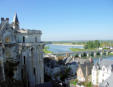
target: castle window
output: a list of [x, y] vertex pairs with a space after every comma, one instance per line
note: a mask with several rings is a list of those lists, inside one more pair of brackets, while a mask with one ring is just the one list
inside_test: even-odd
[[24, 65], [25, 63], [25, 55], [24, 57]]
[[25, 36], [23, 36], [23, 44], [25, 41]]
[[33, 52], [33, 46], [31, 49], [31, 52]]
[[36, 75], [36, 71], [34, 67], [33, 70], [34, 75]]
[[37, 42], [37, 37], [35, 37], [35, 42]]
[[23, 80], [23, 69], [21, 69], [21, 77]]

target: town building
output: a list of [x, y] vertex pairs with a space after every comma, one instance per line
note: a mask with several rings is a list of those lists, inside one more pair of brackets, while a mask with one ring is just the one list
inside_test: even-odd
[[[111, 78], [111, 76], [113, 72], [113, 61], [112, 60], [102, 59], [104, 60], [100, 59], [99, 62], [98, 62], [93, 66], [92, 71], [92, 83], [93, 85], [97, 85], [97, 86], [102, 83], [106, 81], [110, 76]], [[107, 86], [106, 85], [106, 87], [107, 87]], [[108, 85], [108, 87], [109, 87], [109, 86]]]
[[93, 63], [92, 59], [82, 59], [78, 60], [78, 62], [79, 66], [78, 64], [77, 75], [77, 80], [80, 82], [90, 81], [91, 76], [90, 78], [91, 72], [91, 68], [92, 70]]
[[110, 76], [110, 77], [100, 84], [99, 83], [99, 87], [113, 87], [113, 72]]
[[25, 29], [21, 29], [19, 25], [19, 21], [16, 13], [14, 17], [12, 23], [9, 23], [9, 18], [1, 18], [0, 31], [0, 66], [2, 69], [0, 70], [2, 75], [0, 76], [0, 80], [5, 80], [4, 67], [4, 63], [7, 61], [19, 62], [19, 66], [18, 64], [17, 69], [15, 72], [14, 77], [16, 80], [21, 80], [26, 79], [28, 83], [29, 87], [34, 87], [36, 85], [44, 82], [44, 73], [43, 56], [43, 50], [44, 44], [41, 40], [41, 38], [42, 32], [39, 30], [33, 30]]

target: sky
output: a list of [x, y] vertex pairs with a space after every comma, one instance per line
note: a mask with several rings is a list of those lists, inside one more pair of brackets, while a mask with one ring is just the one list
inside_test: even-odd
[[45, 41], [57, 41], [66, 40], [64, 41], [71, 40], [113, 40], [113, 0], [0, 0], [0, 17], [8, 17], [10, 18], [10, 22], [12, 22], [13, 17], [16, 12], [17, 14], [19, 19], [20, 25], [21, 28], [30, 29], [41, 30], [42, 32], [42, 40]]

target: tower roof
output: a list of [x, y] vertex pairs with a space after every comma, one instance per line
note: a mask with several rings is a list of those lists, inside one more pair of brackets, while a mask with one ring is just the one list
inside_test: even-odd
[[15, 15], [13, 19], [13, 23], [19, 23], [17, 15], [17, 13], [15, 13]]

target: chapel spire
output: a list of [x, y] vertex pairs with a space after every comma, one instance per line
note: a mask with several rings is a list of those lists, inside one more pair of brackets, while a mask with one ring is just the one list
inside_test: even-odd
[[13, 28], [15, 29], [19, 29], [19, 19], [18, 21], [17, 13], [15, 13], [15, 16], [13, 18]]

